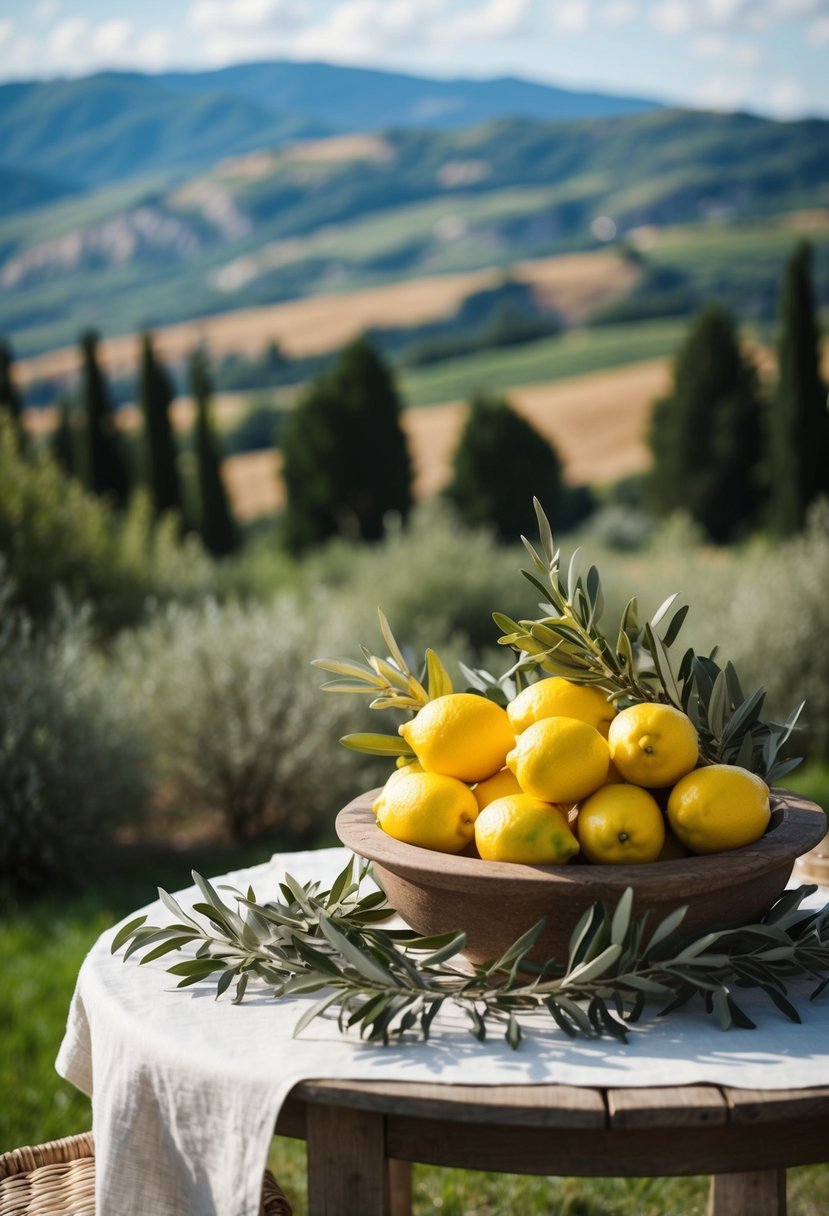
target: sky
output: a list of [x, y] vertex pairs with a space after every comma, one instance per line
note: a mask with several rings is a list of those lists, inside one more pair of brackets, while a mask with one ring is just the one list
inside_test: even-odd
[[744, 109], [788, 119], [811, 115], [829, 116], [829, 0], [363, 0], [144, 0], [120, 4], [115, 0], [0, 0], [0, 80], [84, 75], [103, 68], [125, 68], [153, 72], [171, 68], [202, 69], [245, 60], [277, 59], [320, 60], [442, 77], [515, 75], [572, 88], [588, 88], [722, 110]]

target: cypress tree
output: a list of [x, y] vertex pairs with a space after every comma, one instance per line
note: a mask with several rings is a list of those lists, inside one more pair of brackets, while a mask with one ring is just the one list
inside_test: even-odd
[[210, 416], [210, 400], [212, 385], [206, 355], [199, 347], [191, 356], [189, 368], [190, 387], [196, 409], [194, 443], [197, 469], [200, 509], [198, 530], [206, 548], [216, 556], [225, 556], [236, 550], [239, 542], [238, 533], [231, 512], [221, 473], [220, 453]]
[[829, 494], [829, 414], [827, 410], [827, 389], [821, 378], [819, 339], [811, 277], [811, 246], [801, 241], [787, 265], [781, 292], [778, 385], [770, 404], [768, 422], [769, 520], [773, 529], [784, 536], [802, 529], [809, 504], [821, 494]]
[[80, 462], [78, 431], [74, 424], [75, 403], [69, 394], [63, 392], [56, 403], [58, 423], [50, 438], [49, 444], [52, 456], [65, 473], [71, 476], [77, 475]]
[[362, 337], [345, 347], [333, 369], [316, 380], [286, 422], [282, 436], [283, 475], [287, 492], [285, 535], [287, 545], [296, 552], [336, 534], [359, 539], [378, 539], [383, 535], [385, 514], [393, 511], [405, 519], [411, 506], [411, 464], [405, 435], [400, 424], [400, 404], [392, 373], [371, 345]]
[[759, 497], [759, 471], [762, 452], [762, 405], [755, 368], [741, 353], [734, 320], [724, 309], [713, 304], [699, 313], [674, 361], [672, 394], [656, 402], [651, 415], [649, 440], [655, 462], [647, 487], [652, 505], [660, 512], [685, 509], [713, 541], [724, 543], [743, 535], [756, 519]]
[[13, 357], [9, 345], [0, 339], [0, 408], [8, 412], [16, 424], [18, 431], [22, 431], [22, 403], [19, 392], [14, 381], [12, 370]]
[[100, 496], [111, 495], [117, 506], [125, 506], [129, 496], [129, 468], [114, 421], [114, 412], [105, 381], [97, 360], [97, 335], [90, 329], [81, 338], [82, 365], [81, 402], [85, 417], [85, 423], [80, 445], [80, 472], [87, 489]]
[[467, 420], [454, 455], [452, 481], [445, 492], [465, 522], [471, 525], [490, 525], [506, 540], [531, 532], [534, 525], [533, 495], [542, 502], [554, 525], [562, 497], [562, 477], [561, 462], [553, 446], [535, 430], [531, 424], [513, 410], [505, 399], [479, 394], [473, 398]]
[[139, 398], [144, 421], [143, 442], [143, 468], [144, 476], [156, 514], [172, 511], [180, 512], [182, 508], [181, 490], [177, 467], [177, 452], [169, 414], [169, 409], [174, 397], [173, 387], [167, 371], [155, 356], [151, 335], [145, 333], [142, 338], [139, 386]]

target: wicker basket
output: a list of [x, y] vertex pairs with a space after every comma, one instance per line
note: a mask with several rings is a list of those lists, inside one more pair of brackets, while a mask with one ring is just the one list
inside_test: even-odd
[[[37, 1146], [19, 1148], [0, 1156], [0, 1216], [95, 1216], [95, 1164], [92, 1133], [85, 1133]], [[292, 1216], [292, 1209], [272, 1174], [265, 1170], [260, 1216]]]

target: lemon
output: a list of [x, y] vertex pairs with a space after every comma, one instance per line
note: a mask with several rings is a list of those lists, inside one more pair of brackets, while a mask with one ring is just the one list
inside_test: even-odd
[[400, 778], [424, 771], [418, 761], [410, 761], [402, 765], [398, 764], [387, 779], [382, 791], [373, 804], [373, 810], [376, 815], [381, 800], [387, 789]]
[[513, 794], [521, 794], [521, 788], [514, 774], [507, 768], [503, 768], [489, 778], [477, 784], [473, 791], [480, 810], [482, 810], [494, 800]]
[[682, 778], [671, 792], [668, 802], [668, 818], [675, 834], [684, 845], [694, 853], [712, 853], [742, 847], [752, 843], [762, 836], [770, 820], [769, 790], [760, 777], [740, 767], [722, 764], [715, 764], [695, 770]]
[[525, 793], [551, 803], [568, 803], [580, 801], [601, 786], [607, 777], [610, 759], [607, 742], [594, 727], [582, 721], [562, 716], [542, 719], [523, 731], [507, 757], [507, 763]]
[[424, 770], [450, 776], [469, 783], [483, 781], [503, 767], [507, 753], [514, 744], [514, 735], [505, 710], [486, 698], [466, 693], [453, 693], [436, 698], [421, 708], [415, 718], [399, 727], [399, 732], [415, 753]]
[[550, 717], [563, 716], [583, 721], [596, 728], [606, 738], [609, 726], [616, 713], [615, 707], [608, 700], [605, 692], [593, 686], [575, 684], [561, 677], [548, 677], [527, 686], [506, 708], [513, 729], [517, 735], [539, 720]]
[[591, 862], [599, 864], [637, 864], [655, 861], [663, 848], [665, 833], [663, 817], [657, 802], [646, 790], [629, 784], [613, 784], [602, 787], [582, 804], [579, 811], [577, 828], [580, 846], [585, 857]]
[[579, 845], [568, 825], [566, 816], [560, 809], [527, 794], [514, 794], [494, 800], [481, 812], [475, 824], [475, 842], [481, 858], [488, 861], [545, 864], [563, 863], [579, 851]]
[[398, 840], [424, 848], [449, 853], [459, 853], [473, 838], [478, 806], [470, 789], [457, 779], [436, 773], [422, 772], [404, 776], [389, 782], [375, 804], [377, 822], [383, 831]]
[[644, 702], [633, 705], [619, 713], [611, 722], [608, 738], [611, 760], [626, 781], [648, 788], [673, 785], [678, 779], [693, 769], [697, 762], [699, 746], [697, 731], [690, 719], [675, 707], [659, 703]]

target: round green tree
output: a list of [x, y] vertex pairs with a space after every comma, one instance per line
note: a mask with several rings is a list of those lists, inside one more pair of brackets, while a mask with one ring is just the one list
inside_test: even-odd
[[755, 369], [741, 351], [735, 323], [727, 311], [716, 305], [704, 309], [696, 318], [674, 361], [672, 393], [656, 402], [650, 419], [649, 442], [655, 460], [649, 481], [649, 496], [653, 507], [661, 513], [684, 508], [714, 542], [727, 543], [747, 532], [757, 518], [762, 450], [762, 403]]
[[297, 552], [335, 535], [372, 540], [383, 536], [385, 517], [392, 511], [405, 519], [411, 506], [411, 463], [400, 419], [400, 404], [392, 373], [374, 348], [362, 337], [345, 347], [333, 369], [316, 380], [288, 418], [282, 436], [283, 475], [286, 487], [285, 537], [288, 547]]
[[454, 456], [452, 481], [445, 492], [463, 520], [471, 525], [490, 525], [505, 540], [533, 532], [535, 518], [532, 502], [534, 496], [542, 501], [554, 525], [563, 496], [561, 462], [554, 448], [528, 421], [514, 411], [505, 399], [479, 394], [474, 397]]

